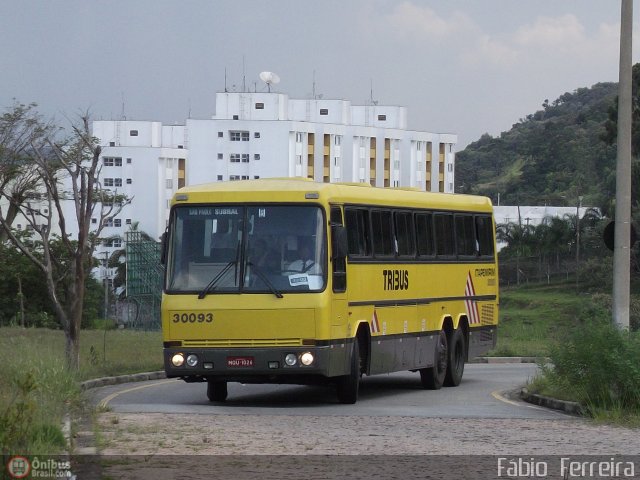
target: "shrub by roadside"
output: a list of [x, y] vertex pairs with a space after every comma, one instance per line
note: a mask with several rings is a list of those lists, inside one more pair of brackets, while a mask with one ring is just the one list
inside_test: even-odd
[[530, 390], [558, 398], [575, 401], [584, 406], [591, 416], [610, 420], [631, 421], [636, 424], [640, 424], [640, 332], [620, 331], [607, 320], [596, 318], [570, 330], [567, 334], [564, 341], [550, 349], [550, 364], [542, 365], [542, 375], [530, 385]]
[[81, 368], [79, 372], [69, 372], [66, 367], [64, 352], [65, 339], [62, 331], [45, 329], [26, 329], [16, 328], [0, 328], [0, 364], [4, 367], [0, 379], [0, 451], [4, 454], [53, 454], [63, 452], [67, 446], [61, 428], [64, 413], [80, 413], [86, 406], [79, 384], [82, 380], [105, 376], [162, 369], [161, 332], [113, 331], [85, 330], [81, 331]]

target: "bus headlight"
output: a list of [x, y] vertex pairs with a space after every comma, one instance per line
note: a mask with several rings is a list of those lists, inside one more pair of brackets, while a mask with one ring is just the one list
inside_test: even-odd
[[171, 359], [171, 363], [176, 367], [181, 367], [184, 363], [184, 355], [181, 353], [177, 353], [173, 355]]
[[305, 352], [300, 356], [300, 360], [303, 365], [308, 366], [312, 364], [314, 360], [314, 355], [310, 352]]
[[191, 354], [187, 356], [186, 362], [189, 367], [195, 367], [198, 363], [198, 359], [197, 355], [193, 354]]
[[285, 356], [285, 361], [286, 365], [291, 366], [292, 366], [296, 365], [297, 361], [297, 357], [295, 354], [291, 353], [290, 353]]

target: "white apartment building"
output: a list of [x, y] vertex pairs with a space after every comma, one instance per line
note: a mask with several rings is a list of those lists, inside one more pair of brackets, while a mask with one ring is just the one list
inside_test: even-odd
[[201, 183], [272, 177], [305, 177], [321, 182], [365, 182], [378, 187], [411, 187], [423, 190], [453, 193], [456, 135], [407, 130], [407, 111], [405, 107], [374, 105], [357, 106], [346, 100], [292, 99], [283, 93], [259, 92], [221, 92], [216, 94], [216, 111], [213, 119], [187, 119], [185, 125], [169, 126], [150, 121], [94, 121], [93, 133], [103, 147], [101, 179], [103, 187], [111, 188], [133, 199], [104, 231], [102, 237], [114, 237], [106, 249], [119, 248], [130, 223], [139, 222], [138, 228], [157, 239], [164, 231], [168, 217], [168, 201], [179, 187]]

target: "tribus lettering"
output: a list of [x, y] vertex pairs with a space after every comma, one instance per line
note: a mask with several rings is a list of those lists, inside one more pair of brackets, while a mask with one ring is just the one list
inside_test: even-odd
[[408, 290], [409, 286], [409, 276], [407, 270], [383, 270], [384, 284], [384, 290]]

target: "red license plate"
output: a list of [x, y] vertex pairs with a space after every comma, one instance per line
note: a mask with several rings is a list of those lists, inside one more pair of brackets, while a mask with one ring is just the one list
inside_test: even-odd
[[239, 368], [254, 367], [254, 357], [244, 357], [234, 356], [232, 357], [227, 357], [227, 367], [234, 368]]

